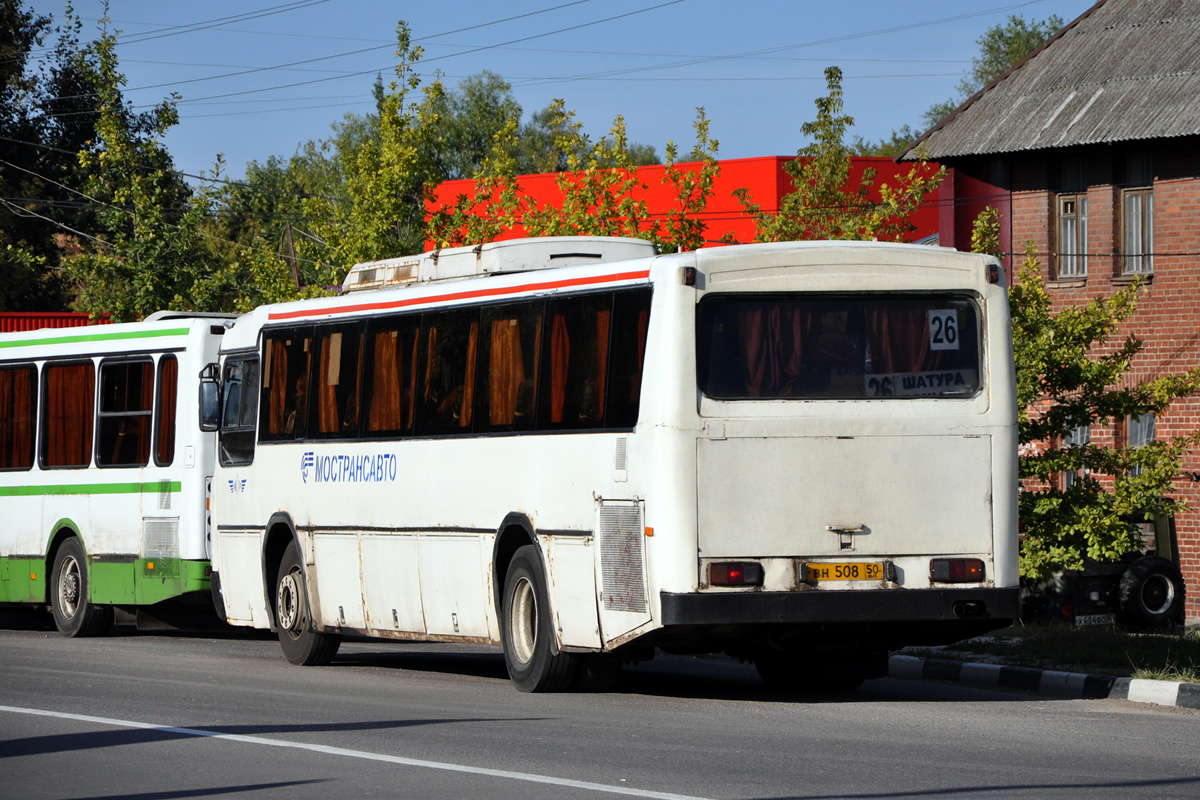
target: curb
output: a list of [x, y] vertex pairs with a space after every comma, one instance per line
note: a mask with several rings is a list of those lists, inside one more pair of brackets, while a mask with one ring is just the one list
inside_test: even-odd
[[1113, 699], [1175, 707], [1200, 709], [1200, 684], [1114, 677], [990, 664], [932, 659], [893, 654], [889, 659], [889, 677], [923, 680], [941, 680], [1001, 687], [1072, 699]]

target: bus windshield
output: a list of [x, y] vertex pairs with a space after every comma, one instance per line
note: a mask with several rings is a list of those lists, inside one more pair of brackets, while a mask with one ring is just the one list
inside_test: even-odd
[[970, 397], [980, 390], [979, 320], [975, 303], [969, 296], [942, 294], [837, 295], [817, 294], [747, 295], [710, 295], [699, 304], [697, 327], [700, 389], [710, 398], [721, 400]]

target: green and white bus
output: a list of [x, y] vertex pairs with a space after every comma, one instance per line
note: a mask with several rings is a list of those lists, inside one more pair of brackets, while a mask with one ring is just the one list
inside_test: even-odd
[[220, 341], [234, 317], [160, 312], [142, 322], [0, 335], [0, 510], [6, 523], [0, 528], [0, 606], [50, 607], [57, 628], [68, 637], [99, 635], [110, 629], [117, 609], [131, 613], [148, 626], [177, 617], [179, 609], [211, 604], [208, 505], [215, 439], [197, 427], [199, 372], [216, 357]]

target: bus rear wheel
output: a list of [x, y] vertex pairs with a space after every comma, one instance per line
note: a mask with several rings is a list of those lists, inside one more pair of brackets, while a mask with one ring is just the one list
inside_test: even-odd
[[340, 648], [341, 636], [316, 632], [311, 616], [303, 568], [297, 543], [293, 539], [284, 552], [277, 577], [275, 596], [275, 610], [278, 636], [284, 656], [290, 663], [301, 666], [319, 666], [328, 664]]
[[90, 600], [90, 591], [86, 561], [82, 546], [78, 539], [70, 538], [61, 545], [54, 559], [51, 582], [51, 608], [56, 627], [64, 635], [70, 637], [86, 637], [103, 635], [113, 624], [113, 612], [111, 607], [93, 605]]
[[554, 651], [545, 575], [538, 552], [531, 544], [516, 550], [508, 569], [502, 596], [502, 642], [508, 674], [516, 688], [523, 692], [554, 692], [569, 689], [575, 673], [576, 663], [573, 654]]

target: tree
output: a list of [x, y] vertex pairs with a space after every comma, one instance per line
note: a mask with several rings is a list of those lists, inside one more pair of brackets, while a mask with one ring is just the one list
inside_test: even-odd
[[98, 227], [94, 235], [80, 243], [81, 252], [64, 259], [65, 270], [76, 291], [75, 308], [93, 314], [106, 314], [116, 321], [136, 320], [163, 308], [214, 310], [232, 303], [231, 275], [211, 260], [200, 239], [200, 228], [208, 212], [208, 196], [203, 194], [193, 202], [189, 188], [182, 181], [160, 139], [178, 120], [173, 98], [165, 100], [148, 112], [136, 114], [127, 106], [120, 91], [126, 79], [118, 70], [115, 35], [107, 30], [76, 57], [80, 74], [86, 75], [97, 112], [96, 139], [79, 153], [79, 167], [85, 176], [84, 191], [77, 193], [94, 206]]
[[[312, 218], [313, 234], [326, 245], [322, 251], [308, 250], [320, 261], [319, 280], [327, 285], [337, 285], [352, 264], [422, 251], [424, 232], [424, 187], [440, 177], [430, 158], [444, 141], [437, 111], [445, 102], [440, 79], [425, 86], [413, 66], [422, 56], [422, 49], [412, 45], [408, 25], [398, 23], [395, 78], [380, 99], [379, 138], [366, 138], [356, 150], [338, 152], [339, 167], [345, 182], [346, 204], [323, 198], [308, 198], [303, 203], [305, 214]], [[421, 97], [413, 99], [420, 89]]]
[[[1019, 560], [1023, 577], [1044, 579], [1063, 569], [1080, 570], [1089, 561], [1112, 562], [1143, 547], [1138, 523], [1184, 510], [1183, 502], [1169, 497], [1185, 451], [1200, 439], [1197, 432], [1136, 447], [1071, 442], [1070, 432], [1081, 427], [1117, 426], [1130, 417], [1163, 413], [1173, 401], [1200, 392], [1200, 367], [1181, 375], [1163, 375], [1133, 385], [1126, 377], [1144, 342], [1131, 334], [1118, 342], [1112, 340], [1124, 322], [1134, 314], [1143, 285], [1137, 281], [1108, 296], [1054, 310], [1042, 276], [1037, 250], [1031, 241], [1010, 296], [1018, 404], [1021, 547]], [[998, 213], [988, 208], [976, 223], [972, 247], [978, 252], [999, 252]]]
[[[845, 134], [855, 120], [844, 113], [841, 69], [832, 66], [825, 71], [829, 94], [816, 100], [817, 119], [802, 126], [802, 133], [814, 141], [798, 151], [797, 158], [784, 166], [795, 188], [781, 200], [778, 214], [764, 212], [744, 188], [734, 192], [745, 212], [754, 216], [757, 224], [756, 241], [831, 239], [875, 239], [902, 241], [915, 229], [910, 216], [941, 182], [944, 171], [934, 171], [922, 160], [893, 186], [885, 183], [876, 184], [876, 171], [868, 168], [855, 186], [850, 181], [852, 148], [845, 143]], [[877, 191], [880, 199], [872, 200], [872, 191]]]
[[1010, 15], [1005, 23], [996, 25], [988, 29], [976, 40], [980, 47], [980, 54], [973, 58], [970, 72], [957, 85], [957, 99], [950, 98], [929, 108], [921, 117], [926, 128], [932, 127], [992, 80], [1036, 49], [1063, 27], [1064, 21], [1055, 14], [1044, 20], [1027, 20], [1021, 15]]
[[703, 109], [699, 109], [695, 126], [697, 139], [690, 155], [699, 155], [699, 164], [679, 163], [674, 142], [667, 144], [668, 162], [661, 181], [671, 186], [677, 201], [664, 220], [651, 219], [644, 197], [647, 187], [638, 171], [646, 150], [627, 141], [624, 118], [615, 119], [608, 134], [593, 143], [583, 132], [581, 124], [560, 98], [541, 119], [546, 130], [557, 132], [544, 150], [555, 155], [549, 161], [563, 165], [555, 180], [562, 200], [540, 204], [522, 192], [517, 173], [527, 152], [514, 120], [495, 136], [491, 152], [476, 172], [474, 190], [432, 211], [427, 224], [427, 237], [441, 247], [488, 242], [519, 224], [529, 236], [587, 235], [636, 237], [653, 241], [662, 251], [702, 247], [706, 225], [698, 217], [712, 195], [712, 182], [720, 170], [716, 157], [718, 143], [708, 136], [709, 123]]

